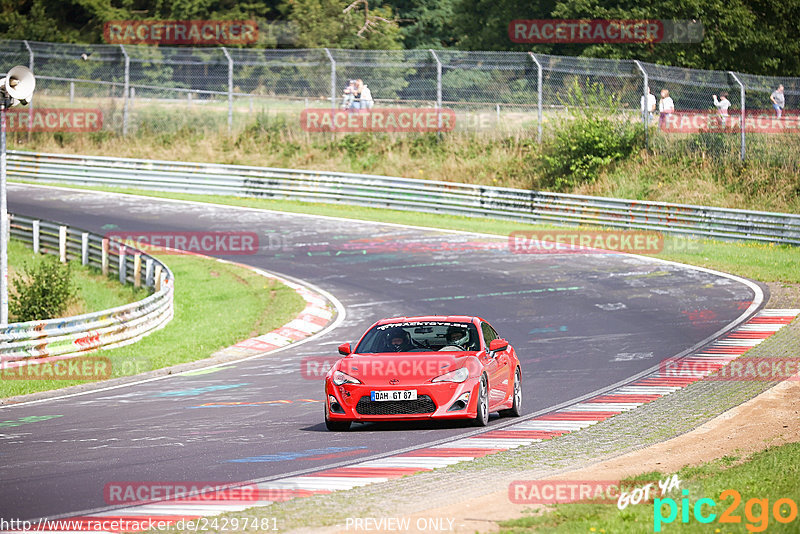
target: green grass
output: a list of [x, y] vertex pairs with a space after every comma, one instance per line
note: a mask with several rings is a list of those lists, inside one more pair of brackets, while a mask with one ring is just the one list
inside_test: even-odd
[[[727, 456], [715, 461], [696, 467], [685, 467], [677, 474], [681, 481], [681, 490], [688, 490], [689, 515], [686, 523], [682, 523], [681, 508], [683, 495], [678, 490], [666, 495], [662, 499], [673, 498], [676, 504], [677, 516], [671, 523], [662, 525], [661, 532], [748, 532], [763, 531], [771, 533], [794, 533], [800, 529], [800, 517], [786, 524], [780, 524], [772, 515], [772, 508], [778, 499], [789, 498], [798, 506], [800, 499], [800, 443], [789, 443], [756, 453], [740, 463], [736, 457]], [[655, 502], [628, 506], [620, 511], [616, 504], [570, 503], [532, 510], [524, 517], [499, 523], [502, 534], [517, 534], [538, 532], [573, 533], [650, 533], [654, 532]], [[705, 526], [696, 520], [693, 513], [695, 504], [700, 498], [710, 498], [717, 503], [713, 510], [707, 505], [702, 506], [702, 514], [716, 513], [716, 519]], [[729, 507], [732, 516], [740, 517], [740, 523], [719, 523], [720, 516]], [[721, 494], [729, 489], [739, 492], [742, 500], [735, 509], [733, 497], [720, 498]], [[766, 517], [762, 516], [760, 506], [750, 503], [750, 499], [767, 499], [769, 508]], [[654, 480], [667, 478], [667, 474], [649, 473], [636, 478]], [[661, 502], [661, 511], [666, 518], [669, 514], [669, 505]], [[783, 515], [788, 515], [788, 508], [784, 507]]]
[[[114, 278], [103, 277], [96, 269], [80, 265], [80, 261], [71, 261], [72, 277], [77, 293], [77, 301], [71, 304], [64, 316], [70, 316], [93, 312], [120, 306], [144, 298], [148, 295], [148, 290], [143, 288], [136, 289], [131, 285], [122, 285]], [[25, 266], [33, 267], [46, 259], [47, 255], [34, 253], [33, 250], [20, 241], [13, 239], [9, 241], [8, 260], [10, 271], [19, 275]], [[13, 281], [14, 275], [10, 274], [9, 279], [9, 292], [13, 291]], [[13, 322], [15, 317], [10, 317]]]
[[[268, 332], [290, 321], [305, 305], [304, 300], [293, 290], [274, 280], [263, 277], [246, 268], [193, 256], [166, 255], [160, 257], [170, 268], [175, 276], [175, 316], [167, 326], [128, 346], [91, 353], [110, 359], [113, 377], [135, 374], [177, 364], [206, 358], [216, 351], [252, 336]], [[85, 382], [61, 380], [0, 380], [0, 398], [60, 388]]]
[[[664, 250], [652, 257], [719, 270], [765, 282], [779, 281], [800, 284], [800, 251], [795, 246], [693, 239], [666, 235], [664, 241]], [[565, 229], [549, 225], [530, 225], [501, 220], [465, 217], [352, 206], [346, 206], [346, 218], [365, 220], [492, 234], [507, 236], [511, 231], [552, 229]], [[134, 194], [159, 198], [167, 198], [289, 212], [341, 217], [343, 212], [341, 204], [324, 204], [227, 196], [200, 195], [121, 188], [65, 185], [64, 187]], [[14, 180], [19, 183], [38, 183], [42, 182]]]

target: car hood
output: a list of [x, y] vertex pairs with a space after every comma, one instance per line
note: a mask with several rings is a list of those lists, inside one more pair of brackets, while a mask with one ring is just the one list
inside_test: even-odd
[[472, 367], [471, 362], [475, 360], [475, 352], [431, 352], [427, 353], [399, 353], [353, 354], [341, 359], [335, 369], [342, 371], [366, 384], [387, 385], [417, 384], [465, 366]]

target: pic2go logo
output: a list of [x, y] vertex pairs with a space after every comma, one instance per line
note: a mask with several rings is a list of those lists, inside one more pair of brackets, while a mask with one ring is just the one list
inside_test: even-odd
[[[690, 518], [690, 509], [692, 509], [695, 520], [700, 523], [704, 524], [713, 523], [718, 516], [709, 509], [716, 507], [717, 503], [711, 498], [702, 498], [696, 501], [693, 507], [689, 504], [689, 490], [684, 488], [680, 506], [681, 522], [688, 525]], [[763, 532], [769, 527], [770, 505], [769, 499], [763, 498], [751, 498], [745, 503], [744, 512], [747, 522], [746, 527], [749, 532]], [[674, 499], [670, 498], [661, 499], [657, 497], [654, 502], [653, 522], [654, 532], [661, 532], [663, 524], [669, 524], [675, 521], [679, 512], [678, 505]], [[722, 492], [719, 497], [720, 502], [732, 498], [732, 502], [719, 517], [718, 522], [728, 524], [740, 524], [743, 518], [735, 513], [742, 501], [741, 495], [737, 490], [729, 489]], [[775, 500], [771, 507], [772, 517], [779, 523], [786, 524], [795, 520], [798, 515], [797, 505], [792, 499], [786, 498]], [[664, 513], [665, 506], [668, 511], [666, 517]]]

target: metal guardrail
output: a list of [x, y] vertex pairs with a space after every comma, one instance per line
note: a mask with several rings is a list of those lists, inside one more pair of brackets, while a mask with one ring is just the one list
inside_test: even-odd
[[753, 241], [800, 245], [800, 215], [586, 196], [436, 181], [344, 173], [242, 166], [10, 151], [8, 161], [8, 176], [12, 179], [65, 183], [77, 185], [122, 187], [199, 194], [210, 194], [334, 203], [510, 220], [519, 222], [574, 226], [593, 226], [660, 231], [667, 233], [739, 241]]
[[0, 327], [0, 360], [5, 368], [22, 365], [35, 358], [68, 358], [101, 348], [111, 348], [132, 343], [169, 322], [173, 315], [173, 275], [167, 266], [155, 258], [139, 251], [94, 234], [49, 222], [36, 220], [18, 215], [11, 215], [10, 235], [31, 245], [36, 252], [58, 254], [62, 260], [80, 260], [82, 264], [98, 268], [105, 274], [116, 272], [120, 281], [154, 288], [154, 293], [139, 301], [111, 309], [65, 318], [11, 324]]

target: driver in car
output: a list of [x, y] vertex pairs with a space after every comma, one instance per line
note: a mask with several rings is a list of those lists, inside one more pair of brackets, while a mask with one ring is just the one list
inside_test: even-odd
[[405, 330], [399, 327], [390, 330], [387, 334], [387, 338], [389, 342], [388, 347], [390, 351], [397, 352], [409, 352], [413, 347], [411, 342], [409, 333]]
[[447, 344], [457, 346], [464, 348], [468, 342], [468, 333], [467, 329], [462, 327], [456, 326], [449, 326], [447, 330], [446, 335]]

